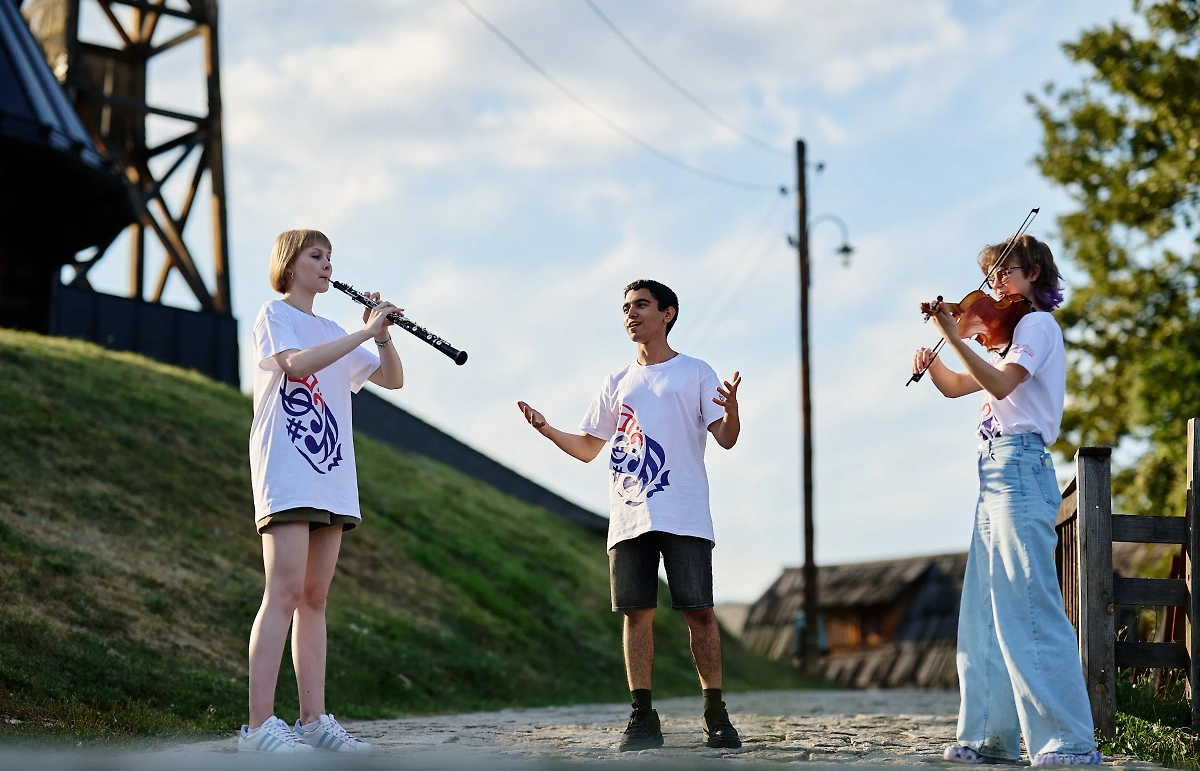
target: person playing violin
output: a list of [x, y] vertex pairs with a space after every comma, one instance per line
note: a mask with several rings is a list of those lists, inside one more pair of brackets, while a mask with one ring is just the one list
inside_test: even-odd
[[936, 388], [949, 399], [985, 391], [979, 423], [979, 494], [959, 613], [957, 662], [961, 697], [956, 743], [947, 746], [944, 759], [962, 763], [1018, 763], [1022, 733], [1033, 765], [1098, 764], [1103, 759], [1095, 744], [1093, 725], [1074, 632], [1063, 607], [1053, 556], [1056, 542], [1054, 525], [1061, 498], [1051, 456], [1045, 449], [1058, 437], [1065, 396], [1065, 364], [1063, 335], [1051, 312], [1061, 304], [1060, 275], [1048, 245], [1026, 234], [983, 249], [978, 261], [1000, 301], [1022, 295], [1034, 308], [1017, 322], [1009, 344], [984, 359], [959, 337], [959, 322], [943, 302], [922, 304], [967, 371], [953, 372], [930, 349], [920, 348], [914, 356], [913, 373], [927, 368]]

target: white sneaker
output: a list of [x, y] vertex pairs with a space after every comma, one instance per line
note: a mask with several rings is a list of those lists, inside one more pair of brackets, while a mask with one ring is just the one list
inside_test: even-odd
[[310, 747], [334, 752], [356, 754], [370, 754], [372, 750], [372, 745], [356, 738], [349, 734], [336, 720], [332, 714], [320, 714], [316, 725], [308, 730], [304, 729], [298, 720], [294, 729], [299, 741]]
[[286, 754], [305, 754], [314, 752], [313, 748], [301, 742], [285, 722], [275, 716], [271, 716], [258, 728], [251, 731], [247, 725], [243, 725], [239, 733], [238, 742], [238, 752]]

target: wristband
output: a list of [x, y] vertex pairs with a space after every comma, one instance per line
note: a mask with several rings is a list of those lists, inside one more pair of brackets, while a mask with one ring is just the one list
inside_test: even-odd
[[375, 344], [381, 348], [392, 344], [390, 337], [384, 341], [375, 340]]

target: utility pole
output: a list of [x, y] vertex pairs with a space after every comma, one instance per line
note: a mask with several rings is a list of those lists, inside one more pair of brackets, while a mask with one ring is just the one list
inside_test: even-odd
[[809, 373], [809, 248], [806, 188], [806, 157], [804, 140], [796, 140], [798, 233], [797, 242], [799, 265], [800, 394], [802, 431], [804, 563], [803, 569], [805, 622], [803, 636], [803, 664], [805, 671], [812, 672], [817, 662], [818, 652], [818, 599], [817, 570], [814, 555], [812, 404]]

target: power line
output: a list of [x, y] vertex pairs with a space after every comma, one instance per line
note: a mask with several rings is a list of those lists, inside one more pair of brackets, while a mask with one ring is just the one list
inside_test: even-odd
[[460, 4], [529, 66], [570, 100], [588, 112], [611, 129], [640, 148], [673, 165], [697, 176], [722, 185], [748, 190], [777, 190], [775, 185], [748, 182], [731, 178], [693, 166], [685, 161], [649, 143], [613, 121], [583, 100], [543, 68], [469, 3], [465, 0], [457, 0]]
[[695, 322], [691, 323], [685, 341], [690, 345], [701, 339], [708, 328], [708, 322], [724, 308], [728, 301], [731, 287], [736, 291], [744, 282], [748, 274], [756, 272], [757, 264], [732, 283], [739, 269], [744, 269], [746, 265], [744, 258], [750, 254], [752, 250], [759, 246], [763, 236], [772, 224], [784, 195], [775, 199], [742, 247], [729, 261], [732, 270], [726, 271], [726, 275], [718, 282], [716, 289], [705, 303], [699, 306], [700, 312]]
[[656, 64], [627, 37], [601, 10], [592, 0], [582, 0], [620, 40], [650, 69], [679, 94], [720, 124], [733, 131], [747, 141], [766, 151], [782, 157], [790, 157], [788, 153], [746, 132], [720, 115], [670, 76]]
[[718, 304], [711, 306], [712, 311], [706, 318], [707, 324], [702, 328], [698, 327], [689, 338], [689, 344], [694, 345], [703, 340], [712, 330], [713, 323], [720, 319], [720, 315], [741, 290], [749, 279], [755, 276], [766, 263], [768, 258], [779, 249], [779, 244], [773, 240], [770, 240], [754, 262], [738, 278], [734, 283], [728, 286], [725, 295]]

